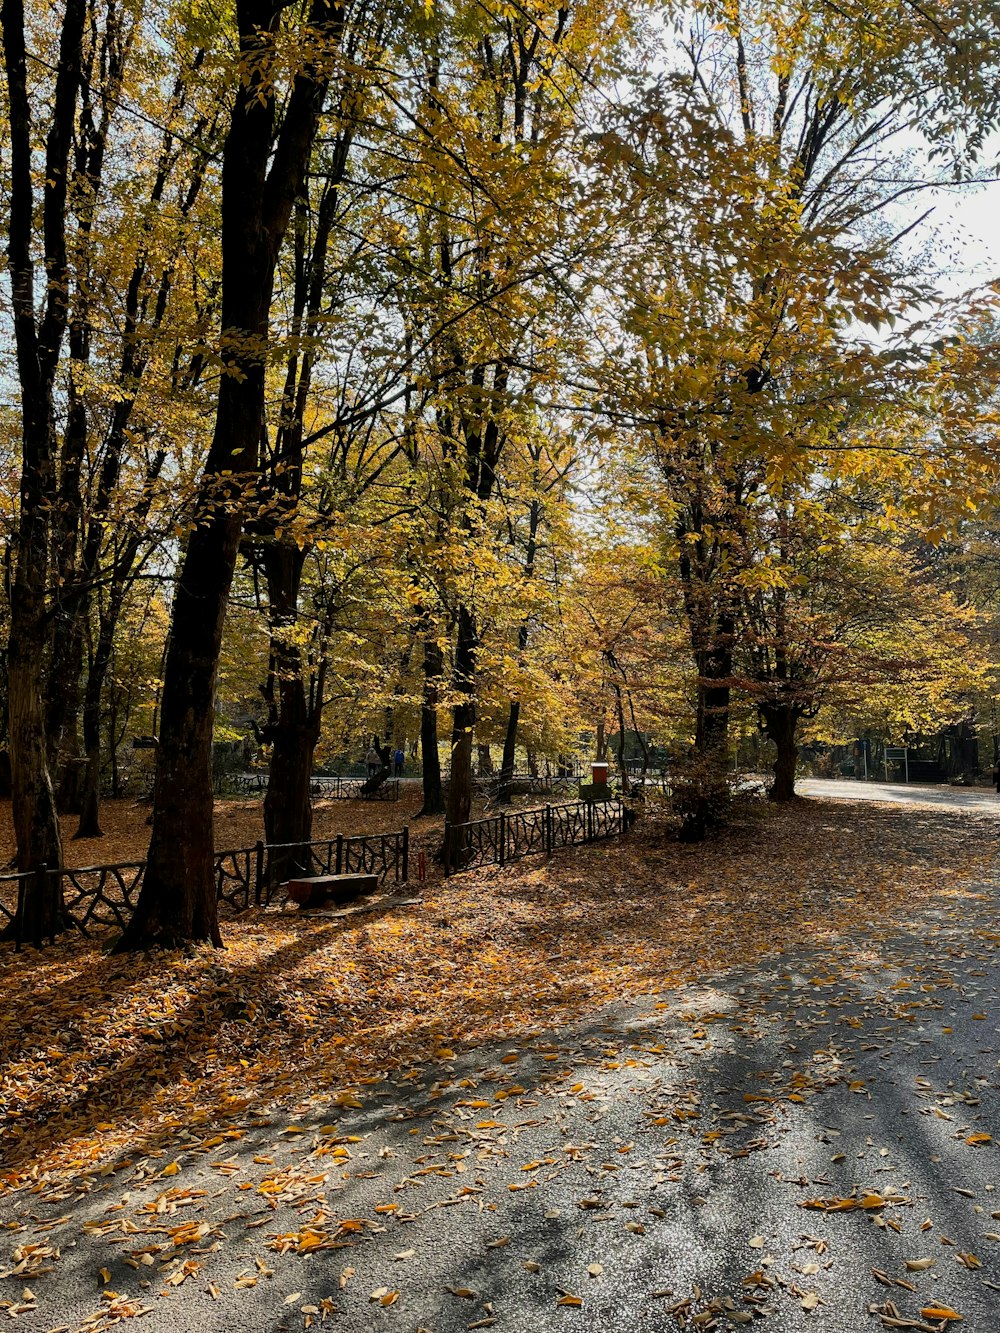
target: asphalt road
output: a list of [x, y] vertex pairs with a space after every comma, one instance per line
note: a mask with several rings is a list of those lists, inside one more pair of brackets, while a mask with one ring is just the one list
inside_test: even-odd
[[[167, 1152], [135, 1151], [127, 1165], [0, 1199], [0, 1271], [23, 1270], [0, 1281], [13, 1330], [89, 1329], [93, 1333], [147, 1309], [139, 1327], [152, 1332], [320, 1328], [446, 1333], [486, 1326], [515, 1333], [582, 1328], [611, 1333], [762, 1326], [774, 1333], [847, 1333], [889, 1327], [996, 1333], [1000, 1326], [1000, 1035], [997, 882], [989, 878], [976, 896], [948, 896], [915, 916], [908, 932], [883, 941], [875, 933], [769, 959], [753, 975], [726, 975], [685, 993], [622, 1003], [576, 1029], [539, 1033], [527, 1044], [459, 1053], [352, 1098], [324, 1089], [309, 1106], [181, 1131]], [[992, 839], [994, 827], [977, 820], [969, 835]], [[961, 1313], [961, 1325], [920, 1309]]]
[[834, 799], [861, 800], [973, 811], [1000, 814], [1000, 796], [991, 788], [973, 788], [921, 783], [895, 784], [837, 779], [802, 779], [796, 782], [796, 792], [801, 795]]

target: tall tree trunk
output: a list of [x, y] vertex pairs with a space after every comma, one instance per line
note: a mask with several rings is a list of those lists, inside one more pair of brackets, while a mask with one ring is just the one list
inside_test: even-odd
[[100, 714], [103, 689], [111, 661], [115, 630], [120, 612], [124, 589], [113, 591], [108, 605], [100, 615], [97, 642], [87, 678], [83, 707], [83, 745], [87, 763], [84, 780], [79, 824], [74, 839], [102, 837], [103, 832], [100, 826]]
[[[221, 377], [213, 439], [199, 488], [195, 518], [179, 571], [165, 665], [150, 847], [139, 902], [118, 949], [136, 949], [156, 943], [173, 947], [191, 939], [221, 945], [213, 869], [212, 743], [215, 689], [226, 609], [240, 541], [243, 506], [257, 481], [264, 428], [265, 362], [275, 267], [295, 199], [300, 195], [327, 81], [310, 65], [294, 77], [279, 134], [275, 135], [276, 100], [267, 60], [284, 6], [271, 0], [237, 0], [241, 66], [249, 75], [238, 83], [223, 155], [221, 225], [222, 275], [222, 353], [226, 364]], [[324, 0], [313, 0], [308, 21], [312, 39], [339, 34], [344, 13]]]
[[520, 699], [511, 699], [509, 706], [507, 726], [505, 733], [499, 788], [497, 794], [497, 804], [509, 804], [511, 799], [511, 790], [516, 760], [516, 746], [520, 712]]
[[419, 816], [428, 816], [442, 814], [445, 808], [438, 743], [438, 716], [437, 707], [439, 684], [443, 671], [443, 652], [435, 639], [428, 637], [424, 645], [424, 680], [421, 713], [420, 744], [422, 767], [422, 787], [423, 801]]
[[766, 704], [760, 706], [759, 710], [766, 734], [775, 746], [776, 754], [772, 768], [773, 780], [768, 792], [768, 799], [775, 802], [788, 802], [795, 798], [795, 778], [798, 755], [798, 747], [796, 741], [796, 731], [800, 713], [794, 705]]
[[475, 681], [477, 636], [471, 612], [464, 605], [459, 611], [455, 658], [455, 687], [460, 697], [453, 708], [450, 776], [446, 805], [446, 818], [450, 833], [441, 848], [446, 865], [461, 867], [467, 846], [467, 830], [457, 828], [470, 820], [473, 790], [473, 766], [472, 761], [476, 718]]
[[735, 623], [729, 611], [723, 607], [712, 617], [711, 627], [696, 656], [699, 675], [697, 686], [697, 712], [695, 744], [687, 765], [688, 773], [675, 784], [675, 804], [682, 815], [681, 840], [689, 842], [703, 841], [722, 820], [728, 800], [729, 718], [731, 702], [732, 654]]
[[79, 597], [75, 586], [82, 504], [80, 477], [87, 439], [87, 411], [75, 379], [76, 367], [84, 365], [89, 353], [89, 336], [78, 310], [71, 321], [69, 337], [70, 362], [67, 424], [64, 430], [57, 503], [52, 522], [52, 603], [49, 635], [46, 701], [46, 735], [49, 765], [60, 811], [77, 814], [78, 789], [74, 791], [75, 767], [72, 762], [79, 754], [80, 689], [84, 654], [84, 622], [90, 605], [87, 591]]
[[[8, 101], [9, 167], [8, 269], [21, 402], [21, 473], [15, 568], [11, 586], [8, 658], [13, 817], [19, 870], [33, 870], [43, 863], [60, 869], [62, 862], [61, 838], [48, 766], [42, 686], [47, 635], [46, 588], [50, 554], [49, 526], [56, 499], [56, 439], [53, 388], [67, 321], [69, 275], [66, 244], [68, 164], [81, 71], [82, 43], [86, 12], [83, 0], [65, 0], [43, 171], [42, 234], [46, 282], [39, 318], [35, 306], [33, 242], [35, 215], [32, 150], [34, 136], [28, 91], [23, 0], [3, 0], [0, 10]], [[37, 893], [35, 879], [28, 883], [23, 920], [14, 929], [39, 926], [46, 932], [60, 923], [61, 911], [53, 896]]]
[[271, 716], [264, 734], [271, 747], [267, 789], [264, 802], [265, 841], [282, 846], [282, 850], [271, 854], [270, 871], [272, 882], [282, 882], [308, 866], [302, 845], [310, 841], [312, 828], [311, 781], [315, 749], [319, 737], [322, 701], [322, 668], [313, 689], [307, 692], [301, 652], [292, 633], [296, 620], [304, 554], [297, 546], [278, 541], [268, 544], [264, 553], [272, 631], [271, 644], [272, 668], [266, 690]]
[[313, 761], [319, 729], [308, 705], [303, 681], [299, 678], [283, 684], [278, 724], [271, 732], [271, 753], [264, 807], [265, 841], [283, 846], [283, 850], [271, 853], [270, 870], [272, 882], [282, 882], [290, 877], [293, 871], [303, 871], [309, 864], [302, 847], [311, 840], [313, 818], [310, 789]]

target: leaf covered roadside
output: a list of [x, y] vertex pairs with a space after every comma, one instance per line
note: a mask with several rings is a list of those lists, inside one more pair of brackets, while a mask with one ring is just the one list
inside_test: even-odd
[[711, 846], [690, 849], [668, 841], [661, 823], [650, 817], [631, 838], [428, 886], [419, 906], [389, 906], [380, 916], [343, 921], [252, 913], [227, 926], [227, 950], [108, 959], [93, 945], [70, 939], [41, 954], [5, 952], [2, 962], [5, 990], [19, 999], [0, 1019], [6, 1113], [3, 1188], [65, 1177], [86, 1190], [89, 1174], [134, 1152], [156, 1151], [189, 1126], [219, 1127], [253, 1107], [318, 1095], [346, 1106], [364, 1099], [364, 1084], [496, 1037], [526, 1036], [624, 997], [661, 990], [748, 965], [795, 943], [816, 946], [834, 955], [868, 933], [879, 938], [934, 895], [963, 894], [982, 868], [993, 820], [873, 806], [800, 802], [790, 809], [743, 807], [731, 830]]

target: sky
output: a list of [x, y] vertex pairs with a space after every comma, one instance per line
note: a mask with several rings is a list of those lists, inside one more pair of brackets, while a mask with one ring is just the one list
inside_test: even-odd
[[955, 295], [970, 287], [1000, 278], [1000, 178], [976, 187], [969, 185], [936, 191], [922, 200], [921, 209], [932, 204], [934, 211], [928, 223], [942, 243], [947, 246], [948, 256], [942, 276], [942, 290], [944, 295]]

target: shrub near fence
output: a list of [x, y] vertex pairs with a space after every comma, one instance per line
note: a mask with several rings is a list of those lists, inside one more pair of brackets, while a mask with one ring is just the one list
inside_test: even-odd
[[551, 855], [558, 848], [591, 843], [624, 833], [633, 825], [634, 814], [623, 802], [615, 800], [604, 802], [580, 802], [558, 806], [550, 805], [527, 811], [509, 812], [503, 811], [493, 817], [460, 824], [446, 824], [445, 845], [447, 852], [445, 873], [493, 864], [502, 865], [535, 854]]
[[[293, 874], [365, 873], [378, 875], [379, 884], [407, 882], [409, 867], [409, 830], [382, 835], [343, 837], [313, 842], [282, 845], [258, 843], [253, 846], [216, 852], [214, 869], [219, 902], [238, 914], [253, 905], [270, 905], [279, 881], [270, 874], [273, 852], [292, 853], [282, 858]], [[60, 901], [63, 918], [88, 938], [97, 930], [124, 929], [135, 910], [146, 862], [128, 862], [57, 871], [42, 866], [35, 872], [0, 875], [0, 928], [23, 921], [22, 907], [29, 880], [35, 879], [39, 892], [50, 896], [54, 905]], [[28, 942], [40, 948], [45, 940], [36, 932]], [[15, 935], [15, 948], [19, 950], [25, 940], [20, 933]]]

